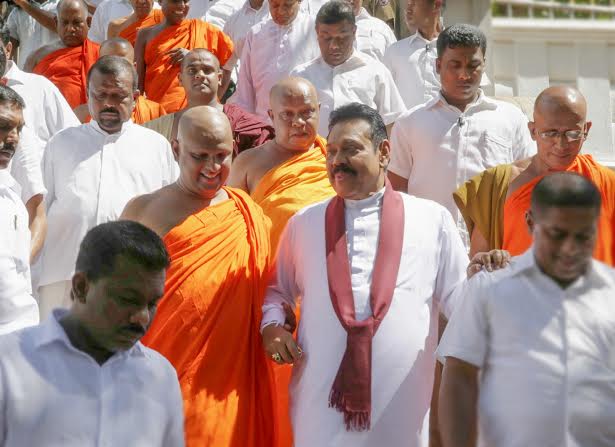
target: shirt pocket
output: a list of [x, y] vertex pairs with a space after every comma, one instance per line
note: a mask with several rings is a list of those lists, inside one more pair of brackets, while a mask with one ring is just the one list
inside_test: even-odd
[[483, 132], [481, 139], [482, 152], [484, 165], [486, 167], [493, 167], [502, 164], [506, 164], [512, 162], [512, 141], [506, 139], [489, 130]]

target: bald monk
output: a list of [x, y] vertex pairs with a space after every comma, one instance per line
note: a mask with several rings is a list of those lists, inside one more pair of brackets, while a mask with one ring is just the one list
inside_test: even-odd
[[162, 237], [172, 260], [167, 276], [164, 295], [159, 304], [156, 316], [142, 342], [165, 356], [176, 367], [184, 400], [186, 443], [187, 447], [272, 447], [275, 442], [276, 421], [273, 408], [272, 381], [269, 361], [263, 353], [259, 328], [264, 293], [269, 265], [270, 249], [268, 237], [269, 223], [259, 207], [242, 191], [223, 186], [228, 176], [233, 152], [231, 127], [225, 115], [214, 108], [205, 106], [190, 109], [182, 116], [173, 150], [180, 167], [180, 175], [177, 182], [155, 192], [135, 198], [125, 208], [122, 218], [141, 222]]
[[26, 61], [24, 70], [44, 76], [56, 85], [73, 109], [81, 104], [87, 103], [86, 92], [86, 77], [90, 68], [98, 59], [99, 45], [87, 39], [90, 19], [86, 5], [80, 0], [59, 0], [55, 21], [56, 27], [60, 40], [55, 43], [44, 46], [33, 52]]
[[154, 9], [154, 0], [129, 0], [134, 12], [128, 16], [119, 18], [111, 21], [108, 26], [107, 38], [120, 37], [129, 41], [132, 46], [135, 45], [137, 33], [139, 29], [153, 26], [163, 22], [164, 16], [160, 9]]
[[[325, 152], [326, 140], [317, 134], [319, 119], [317, 94], [313, 85], [307, 80], [300, 78], [285, 78], [274, 85], [270, 93], [270, 105], [269, 116], [273, 123], [276, 137], [259, 148], [249, 150], [240, 154], [233, 163], [229, 180], [230, 186], [242, 189], [250, 194], [272, 221], [271, 238], [272, 251], [276, 249], [283, 230], [288, 220], [300, 209], [335, 195], [327, 176]], [[274, 365], [276, 384], [278, 417], [280, 429], [280, 446], [289, 447], [292, 443], [292, 434], [288, 412], [288, 388], [290, 381], [291, 365]]]
[[[139, 76], [139, 89], [146, 94], [148, 98], [160, 103], [168, 113], [173, 113], [185, 107], [187, 103], [184, 89], [180, 86], [178, 78], [181, 62], [188, 52], [196, 48], [204, 48], [210, 50], [218, 59], [222, 67], [233, 53], [233, 41], [217, 27], [198, 19], [186, 19], [189, 9], [189, 2], [185, 0], [161, 0], [161, 8], [165, 17], [162, 23], [148, 28], [143, 28], [138, 32], [135, 47], [137, 69]], [[230, 71], [225, 71], [224, 77], [230, 77]]]
[[464, 217], [471, 235], [471, 253], [502, 247], [514, 256], [524, 253], [533, 241], [527, 229], [526, 214], [530, 205], [531, 192], [540, 179], [552, 172], [565, 171], [578, 173], [591, 180], [600, 190], [602, 197], [602, 207], [599, 222], [598, 240], [594, 253], [595, 258], [610, 265], [615, 265], [615, 173], [597, 163], [591, 155], [579, 153], [591, 127], [591, 122], [587, 121], [587, 106], [585, 98], [576, 88], [565, 86], [554, 86], [543, 91], [535, 101], [534, 121], [529, 123], [530, 132], [537, 145], [537, 154], [531, 158], [510, 165], [501, 165], [488, 170], [466, 182], [453, 196]]
[[179, 81], [187, 96], [187, 107], [173, 114], [169, 114], [147, 123], [146, 127], [158, 132], [171, 142], [176, 138], [179, 121], [184, 112], [194, 107], [207, 105], [223, 111], [229, 119], [233, 133], [234, 147], [234, 155], [250, 148], [259, 146], [274, 137], [274, 128], [257, 115], [247, 112], [235, 104], [219, 104], [218, 93], [222, 76], [219, 62], [215, 55], [204, 49], [195, 49], [188, 53], [182, 61], [179, 76]]
[[[166, 114], [164, 108], [159, 104], [146, 98], [140, 94], [135, 101], [135, 106], [131, 115], [132, 121], [137, 124], [143, 124], [147, 122], [158, 118]], [[118, 37], [105, 40], [100, 46], [99, 57], [107, 55], [112, 55], [122, 57], [134, 65], [134, 51], [132, 45], [126, 40]], [[87, 104], [82, 104], [73, 110], [82, 123], [90, 122], [91, 118]]]

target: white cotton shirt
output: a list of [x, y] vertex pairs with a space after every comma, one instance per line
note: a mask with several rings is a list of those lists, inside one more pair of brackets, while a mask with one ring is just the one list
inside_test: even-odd
[[42, 155], [44, 147], [44, 143], [38, 139], [28, 127], [24, 126], [20, 133], [19, 143], [15, 154], [10, 163], [9, 168], [11, 175], [19, 185], [21, 190], [21, 199], [25, 205], [33, 196], [41, 194], [46, 194], [42, 173]]
[[[241, 0], [243, 5], [230, 16], [223, 25], [223, 31], [233, 40], [234, 50], [232, 55], [224, 68], [231, 71], [237, 64], [242, 53], [246, 36], [252, 27], [258, 23], [270, 17], [268, 1], [264, 1], [260, 9], [256, 10], [251, 7], [248, 0]], [[210, 10], [211, 15], [221, 10], [232, 2], [237, 2], [237, 0], [220, 0], [215, 7]]]
[[467, 180], [489, 168], [527, 158], [536, 153], [536, 147], [529, 133], [526, 117], [516, 106], [489, 98], [481, 90], [475, 102], [467, 106], [464, 112], [447, 103], [441, 94], [429, 102], [406, 112], [396, 122], [391, 133], [391, 159], [388, 171], [408, 180], [408, 193], [438, 202], [450, 211], [462, 233], [465, 242], [469, 247], [469, 240], [463, 219], [453, 200], [453, 192]]
[[158, 133], [128, 121], [117, 134], [109, 134], [102, 130], [96, 121], [62, 131], [48, 142], [43, 159], [43, 175], [48, 194], [46, 198], [48, 227], [46, 241], [42, 253], [40, 286], [72, 279], [80, 242], [88, 230], [99, 224], [118, 219], [128, 201], [136, 196], [152, 192], [176, 180], [178, 173], [178, 168], [167, 140]]
[[[56, 42], [60, 39], [57, 34], [43, 26], [21, 8], [14, 8], [9, 15], [6, 25], [11, 37], [19, 42], [17, 62], [20, 68], [23, 68], [28, 56], [34, 51], [45, 45], [51, 44]], [[55, 14], [59, 0], [49, 0], [35, 5], [40, 9], [44, 11], [51, 12]]]
[[[325, 212], [330, 200], [303, 209], [291, 218], [281, 239], [277, 256], [276, 273], [266, 293], [262, 326], [284, 321], [283, 302], [293, 305], [301, 298], [301, 317], [298, 329], [298, 343], [305, 353], [294, 369], [290, 389], [291, 410], [295, 447], [325, 446], [330, 447], [420, 447], [427, 446], [429, 410], [433, 384], [438, 327], [438, 313], [441, 309], [448, 316], [456, 304], [458, 291], [462, 288], [468, 259], [454, 224], [448, 212], [437, 203], [402, 194], [405, 220], [401, 263], [391, 305], [372, 342], [372, 399], [371, 430], [366, 432], [346, 432], [342, 414], [328, 406], [330, 390], [346, 347], [347, 335], [333, 309], [328, 289], [325, 246]], [[358, 201], [345, 201], [345, 216], [352, 287], [357, 318], [365, 320], [371, 313], [369, 295], [380, 224], [381, 194]]]
[[8, 70], [5, 75], [7, 79], [7, 85], [17, 92], [24, 100], [26, 107], [23, 111], [24, 119], [27, 126], [31, 128], [39, 139], [46, 143], [50, 138], [58, 132], [69, 127], [77, 126], [81, 124], [64, 97], [55, 85], [43, 76], [25, 72], [19, 69], [13, 61], [7, 61]]
[[361, 8], [360, 13], [355, 17], [357, 30], [356, 31], [355, 48], [364, 53], [382, 62], [387, 48], [397, 41], [395, 35], [389, 26], [383, 21], [370, 15], [365, 8]]
[[[104, 0], [98, 5], [92, 18], [91, 25], [88, 34], [88, 39], [99, 44], [107, 39], [107, 35], [109, 23], [114, 20], [119, 18], [128, 16], [133, 13], [133, 9], [129, 0]], [[154, 2], [154, 7], [159, 8], [157, 2]]]
[[[28, 213], [22, 201], [20, 188], [7, 169], [1, 169], [0, 174], [0, 334], [5, 334], [28, 326], [37, 325], [39, 320], [37, 303], [31, 294], [30, 269], [30, 235]], [[3, 401], [0, 393], [0, 406]]]
[[133, 446], [138, 447], [184, 447], [183, 405], [180, 388], [175, 370], [163, 356], [138, 342], [129, 350], [117, 353], [100, 365], [86, 353], [75, 348], [58, 321], [67, 311], [57, 310], [39, 326], [26, 329], [0, 338], [0, 445], [7, 447], [43, 446], [82, 447], [88, 446], [107, 447]]
[[255, 113], [268, 120], [269, 100], [270, 88], [281, 79], [288, 76], [294, 68], [319, 56], [320, 52], [316, 38], [314, 18], [300, 10], [297, 16], [292, 23], [286, 26], [281, 26], [277, 24], [270, 18], [260, 22], [252, 27], [245, 38], [243, 50], [240, 58], [241, 63], [236, 94], [232, 98], [232, 102], [236, 103], [248, 112]]
[[454, 357], [481, 368], [479, 407], [479, 446], [518, 447], [538, 446], [545, 447], [612, 447], [615, 443], [615, 335], [615, 270], [593, 259], [588, 272], [564, 290], [536, 265], [533, 249], [522, 255], [514, 258], [508, 268], [492, 273], [479, 273], [470, 281], [457, 310], [453, 313], [438, 350], [440, 358]]
[[426, 39], [417, 31], [415, 34], [390, 45], [386, 50], [383, 61], [390, 71], [402, 97], [406, 105], [410, 109], [422, 104], [439, 95], [441, 85], [439, 75], [436, 71], [437, 50], [436, 45], [437, 39], [430, 41]]
[[309, 80], [316, 88], [320, 104], [319, 133], [325, 137], [328, 133], [329, 116], [335, 109], [352, 102], [358, 102], [374, 108], [378, 111], [386, 125], [392, 124], [405, 111], [405, 107], [391, 76], [387, 68], [377, 60], [367, 55], [355, 50], [349, 58], [343, 63], [334, 67], [327, 64], [321, 56], [296, 68], [291, 72], [291, 76], [298, 76]]

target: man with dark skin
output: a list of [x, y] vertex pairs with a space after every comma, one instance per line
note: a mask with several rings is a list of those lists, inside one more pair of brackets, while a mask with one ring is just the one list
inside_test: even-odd
[[154, 0], [130, 0], [134, 12], [128, 16], [119, 18], [111, 21], [108, 26], [107, 38], [120, 37], [129, 41], [131, 45], [135, 45], [137, 33], [140, 28], [145, 28], [159, 24], [165, 18], [161, 10], [153, 8], [154, 4]]
[[32, 53], [25, 64], [25, 70], [45, 76], [59, 88], [73, 109], [84, 102], [86, 98], [86, 80], [84, 75], [98, 58], [99, 45], [86, 39], [90, 21], [85, 4], [80, 0], [61, 0], [58, 5], [56, 22], [57, 30], [60, 40], [56, 43], [47, 45]]
[[[184, 108], [186, 104], [186, 97], [177, 77], [180, 71], [180, 64], [188, 52], [196, 48], [204, 48], [210, 50], [218, 58], [220, 65], [224, 66], [233, 52], [233, 44], [230, 38], [218, 28], [198, 19], [186, 19], [190, 5], [189, 0], [161, 0], [161, 9], [165, 19], [160, 24], [147, 28], [142, 29], [138, 32], [135, 47], [135, 55], [139, 80], [139, 89], [146, 94], [148, 98], [160, 103], [169, 114]], [[230, 76], [230, 71], [223, 75]]]
[[474, 447], [478, 444], [502, 447], [551, 445], [610, 446], [615, 444], [612, 413], [615, 403], [613, 371], [615, 328], [615, 270], [591, 258], [597, 240], [602, 193], [586, 177], [570, 172], [558, 172], [543, 177], [532, 191], [530, 208], [526, 215], [526, 224], [533, 237], [533, 246], [520, 256], [514, 257], [508, 267], [494, 273], [480, 273], [469, 284], [438, 348], [438, 356], [445, 361], [440, 398], [440, 413], [442, 436], [445, 447]]
[[274, 131], [272, 127], [260, 117], [245, 111], [239, 105], [227, 103], [223, 105], [218, 101], [220, 84], [223, 76], [218, 60], [215, 55], [206, 49], [198, 48], [188, 53], [182, 61], [178, 79], [185, 92], [187, 100], [187, 107], [177, 112], [163, 116], [146, 124], [147, 127], [160, 133], [170, 142], [174, 141], [177, 137], [178, 124], [183, 114], [191, 108], [201, 106], [210, 106], [226, 114], [230, 122], [233, 134], [235, 156], [247, 149], [259, 146], [273, 137]]
[[[145, 445], [154, 447], [183, 446], [184, 442], [181, 395], [176, 372], [164, 357], [142, 345], [139, 340], [146, 332], [156, 312], [156, 306], [164, 291], [165, 272], [169, 264], [169, 257], [161, 240], [154, 232], [135, 222], [122, 221], [100, 224], [87, 233], [80, 246], [71, 287], [72, 304], [69, 310], [58, 310], [41, 325], [15, 332], [0, 339], [0, 369], [3, 375], [0, 387], [4, 405], [0, 414], [0, 444], [8, 446], [61, 445], [69, 447], [98, 444], [101, 440], [110, 445]], [[133, 408], [133, 415], [111, 409]]]

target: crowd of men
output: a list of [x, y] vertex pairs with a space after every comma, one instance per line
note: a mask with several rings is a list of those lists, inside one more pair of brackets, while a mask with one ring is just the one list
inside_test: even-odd
[[530, 121], [514, 104], [484, 94], [487, 38], [476, 26], [464, 24], [443, 25], [446, 0], [408, 0], [404, 16], [412, 35], [401, 39], [398, 2], [347, 0], [95, 0], [16, 0], [0, 35], [0, 447], [50, 446], [223, 447], [504, 447], [555, 446], [613, 447], [615, 436], [615, 173], [580, 151], [591, 127], [584, 95], [574, 87], [553, 85], [538, 95]]

